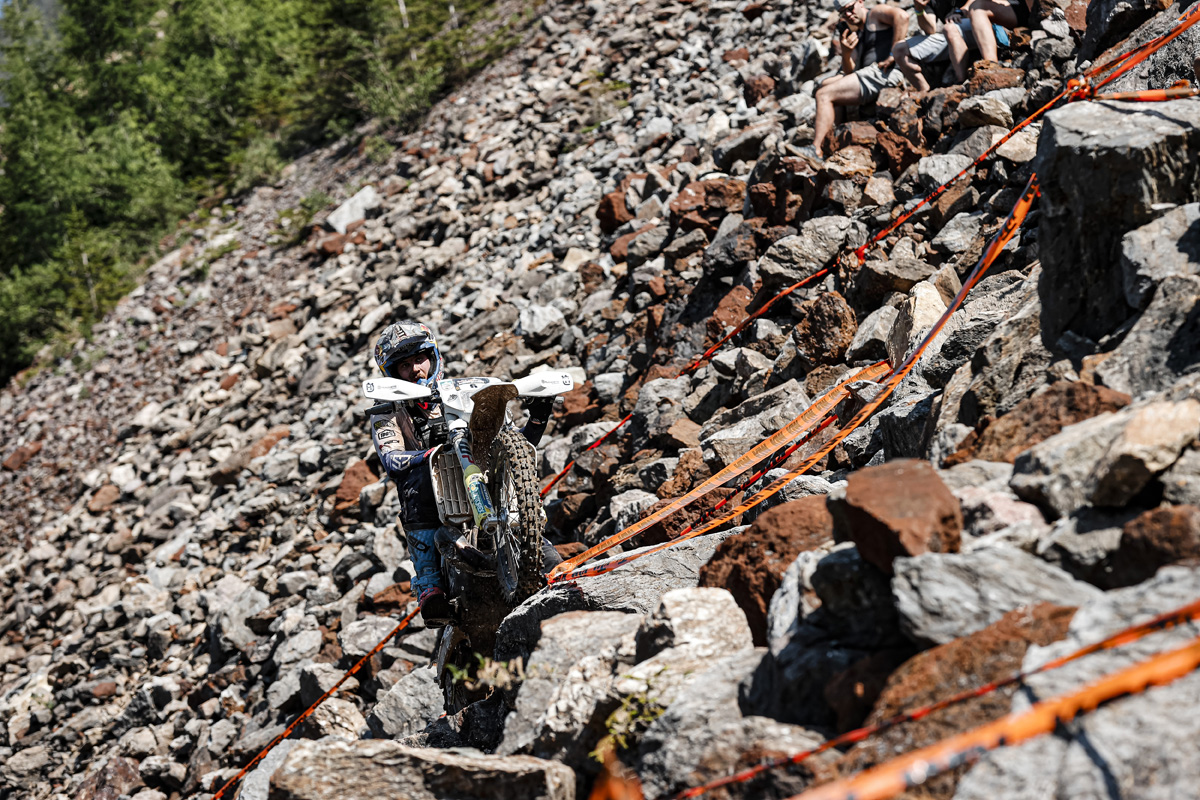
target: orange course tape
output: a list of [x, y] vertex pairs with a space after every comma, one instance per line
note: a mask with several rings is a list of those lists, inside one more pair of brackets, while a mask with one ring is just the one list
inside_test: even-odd
[[352, 676], [356, 673], [374, 656], [383, 649], [390, 640], [408, 626], [419, 612], [419, 606], [402, 618], [391, 632], [347, 671], [330, 689], [325, 692], [294, 720], [250, 761], [213, 796], [212, 800], [220, 800], [231, 787], [239, 781], [263, 759], [276, 746], [287, 737], [326, 700], [331, 696]]
[[735, 783], [747, 782], [763, 772], [803, 761], [828, 750], [857, 743], [904, 723], [922, 719], [938, 711], [971, 699], [977, 698], [1014, 684], [1022, 682], [1032, 676], [1053, 670], [1095, 653], [1114, 649], [1160, 631], [1171, 629], [1200, 618], [1200, 600], [1117, 632], [1096, 643], [1086, 646], [1030, 670], [1017, 672], [999, 680], [954, 695], [932, 704], [905, 712], [873, 725], [849, 731], [812, 748], [784, 758], [772, 759], [740, 772], [681, 792], [675, 796], [676, 800], [698, 797], [711, 790]]
[[[846, 426], [801, 464], [730, 511], [684, 537], [674, 540], [671, 544], [710, 532], [763, 502], [780, 491], [792, 480], [808, 471], [869, 418], [890, 395], [911, 370], [932, 341], [937, 336], [953, 314], [961, 305], [967, 294], [982, 278], [1024, 220], [1037, 193], [1037, 177], [1035, 173], [1000, 230], [989, 244], [977, 265], [947, 310], [933, 327], [919, 346], [890, 377], [876, 397], [862, 408]], [[648, 555], [658, 549], [643, 554]]]
[[1200, 664], [1200, 637], [1185, 646], [1154, 656], [1133, 666], [1102, 678], [1075, 692], [1038, 703], [1027, 712], [1009, 715], [994, 722], [918, 750], [849, 778], [819, 787], [795, 796], [789, 800], [885, 800], [922, 784], [931, 777], [977, 760], [987, 751], [1022, 742], [1053, 731], [1060, 725], [1115, 699], [1140, 693], [1149, 688], [1168, 684], [1194, 671]]
[[887, 363], [880, 362], [857, 372], [833, 388], [779, 430], [683, 496], [676, 499], [663, 508], [608, 538], [584, 552], [565, 561], [554, 568], [548, 577], [550, 584], [562, 580], [560, 576], [574, 569], [586, 561], [626, 541], [680, 510], [729, 480], [738, 476], [779, 449], [784, 447], [816, 425], [844, 399], [848, 396], [845, 387], [858, 380], [874, 380], [888, 373]]
[[1200, 88], [1186, 87], [1136, 91], [1094, 95], [1091, 99], [1096, 101], [1159, 102], [1176, 99], [1200, 96]]

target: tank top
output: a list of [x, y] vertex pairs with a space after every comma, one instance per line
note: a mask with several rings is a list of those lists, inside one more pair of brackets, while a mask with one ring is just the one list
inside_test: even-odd
[[[892, 26], [883, 26], [876, 30], [870, 30], [865, 24], [860, 36], [859, 49], [860, 57], [858, 67], [862, 68], [884, 60], [890, 57], [892, 48]], [[886, 32], [886, 36], [882, 35]]]

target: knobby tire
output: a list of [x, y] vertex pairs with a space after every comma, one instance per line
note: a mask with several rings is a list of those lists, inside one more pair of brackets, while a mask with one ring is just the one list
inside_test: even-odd
[[499, 573], [505, 569], [502, 551], [503, 543], [497, 541], [498, 579], [506, 603], [512, 608], [538, 591], [545, 583], [541, 545], [545, 524], [536, 472], [536, 453], [517, 429], [506, 425], [498, 434], [493, 442], [489, 470], [489, 486], [495, 506], [518, 512], [518, 523], [509, 527], [509, 536], [514, 537], [517, 553], [517, 573], [514, 588], [506, 587], [506, 579]]

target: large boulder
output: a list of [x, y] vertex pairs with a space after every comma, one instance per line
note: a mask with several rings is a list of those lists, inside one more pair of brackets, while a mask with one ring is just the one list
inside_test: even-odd
[[1189, 398], [1175, 402], [1163, 400], [1124, 408], [1114, 413], [1105, 413], [1072, 425], [1021, 454], [1015, 461], [1011, 488], [1023, 499], [1036, 504], [1054, 516], [1068, 515], [1086, 504], [1109, 507], [1122, 507], [1132, 499], [1157, 475], [1171, 466], [1200, 433], [1200, 402]]
[[[586, 610], [603, 610], [648, 615], [660, 605], [662, 597], [670, 590], [697, 586], [700, 567], [710, 559], [721, 542], [739, 531], [728, 531], [703, 536], [680, 543], [664, 551], [635, 560], [609, 574], [582, 578], [570, 584], [556, 584], [534, 595], [515, 609], [503, 620], [498, 631], [495, 658], [506, 662], [518, 656], [528, 659], [540, 640], [542, 622], [567, 611]], [[635, 550], [615, 558], [636, 557], [639, 551]]]
[[[1200, 700], [1200, 673], [1192, 673], [1174, 682], [1107, 703], [1051, 735], [987, 753], [960, 781], [955, 800], [982, 800], [999, 797], [1119, 797], [1134, 800], [1190, 796], [1200, 781], [1200, 716], [1194, 712]], [[1148, 582], [1099, 595], [1081, 606], [1071, 621], [1066, 638], [1049, 646], [1029, 648], [1021, 667], [1028, 671], [1156, 615], [1195, 601], [1200, 594], [1200, 569], [1169, 566]], [[1029, 704], [1075, 691], [1088, 683], [1164, 651], [1192, 642], [1196, 633], [1191, 626], [1183, 626], [1110, 649], [1025, 680], [1023, 690], [1013, 696], [1013, 712], [1028, 710]]]
[[823, 496], [810, 496], [775, 507], [760, 515], [745, 533], [728, 539], [718, 547], [712, 559], [700, 569], [699, 586], [724, 588], [730, 591], [746, 615], [756, 645], [765, 645], [767, 640], [767, 612], [773, 596], [780, 587], [784, 573], [800, 553], [812, 550], [833, 539], [833, 522]]
[[1044, 339], [1052, 344], [1068, 329], [1097, 341], [1125, 321], [1134, 312], [1126, 300], [1120, 260], [1121, 237], [1151, 221], [1163, 203], [1183, 204], [1200, 199], [1200, 106], [1188, 99], [1143, 106], [1108, 103], [1074, 103], [1047, 114], [1038, 150], [1042, 197], [1042, 214], [1039, 239], [1043, 273], [1039, 283]]
[[635, 634], [641, 623], [640, 615], [608, 611], [590, 612], [579, 611], [559, 615], [542, 624], [542, 635], [537, 647], [525, 663], [525, 679], [517, 692], [513, 709], [505, 719], [503, 739], [496, 751], [502, 755], [524, 753], [576, 765], [581, 765], [604, 733], [604, 720], [613, 709], [608, 699], [615, 676], [633, 663]]
[[854, 541], [862, 558], [887, 574], [891, 575], [894, 558], [931, 552], [938, 553], [957, 552], [960, 546], [963, 518], [958, 500], [927, 461], [903, 459], [863, 469], [851, 474], [844, 495], [830, 497], [829, 506], [833, 515], [835, 536], [841, 541]]
[[892, 587], [903, 631], [917, 644], [942, 644], [978, 631], [995, 622], [1012, 610], [1029, 603], [1046, 602], [1069, 606], [1080, 605], [1101, 596], [1099, 589], [1072, 578], [1068, 573], [1016, 548], [998, 546], [960, 554], [929, 554], [896, 560]]
[[[813, 732], [764, 717], [743, 715], [739, 701], [740, 687], [759, 667], [765, 652], [756, 648], [717, 660], [694, 679], [688, 691], [664, 710], [650, 725], [642, 737], [638, 749], [638, 773], [646, 798], [660, 798], [749, 767], [766, 758], [790, 756], [818, 745], [822, 738]], [[730, 798], [755, 798], [767, 796], [788, 796], [802, 791], [810, 781], [807, 777], [784, 770], [772, 770], [748, 783], [726, 787]], [[820, 762], [832, 760], [826, 757], [816, 759]]]
[[276, 800], [378, 800], [385, 797], [404, 797], [413, 800], [437, 800], [444, 798], [491, 800], [573, 800], [575, 796], [575, 775], [567, 765], [526, 756], [495, 756], [469, 750], [453, 751], [409, 747], [390, 741], [348, 741], [324, 739], [299, 744], [293, 748], [272, 778], [270, 797]]

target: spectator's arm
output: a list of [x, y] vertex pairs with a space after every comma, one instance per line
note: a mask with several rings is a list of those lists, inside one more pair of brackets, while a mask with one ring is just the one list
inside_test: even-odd
[[854, 57], [854, 52], [859, 40], [859, 34], [847, 27], [842, 30], [839, 39], [839, 46], [842, 63], [842, 70], [844, 74], [851, 74], [857, 69]]
[[928, 0], [914, 0], [914, 4], [918, 29], [923, 33], [927, 35], [934, 35], [937, 31], [936, 19], [928, 6]]
[[[893, 47], [906, 40], [908, 36], [909, 13], [902, 9], [882, 4], [873, 9], [878, 16], [879, 21], [891, 26], [893, 31]], [[879, 64], [881, 69], [888, 69], [894, 65], [894, 57], [890, 56]]]

